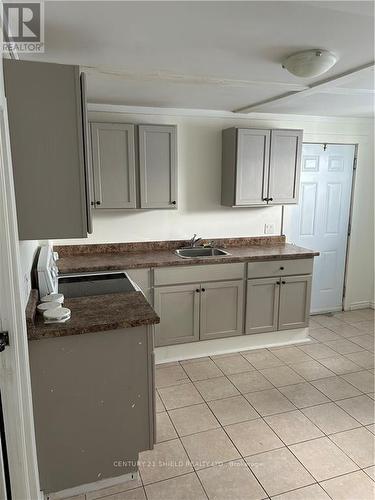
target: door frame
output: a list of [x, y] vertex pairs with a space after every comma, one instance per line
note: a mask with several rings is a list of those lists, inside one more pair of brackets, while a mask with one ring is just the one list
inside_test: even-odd
[[[350, 202], [348, 223], [345, 254], [344, 275], [341, 306], [341, 310], [344, 311], [346, 305], [345, 301], [347, 285], [348, 268], [350, 249], [354, 201], [354, 196], [358, 161], [357, 163], [359, 144], [357, 143], [324, 142], [308, 141], [302, 141], [302, 149], [304, 144], [320, 145], [324, 146], [335, 145], [354, 146], [354, 153], [352, 173], [352, 179], [350, 191]], [[282, 205], [281, 218], [281, 235], [284, 235], [284, 213], [285, 205]], [[298, 182], [301, 183], [301, 177]]]
[[5, 95], [0, 85], [0, 247], [0, 328], [8, 331], [10, 344], [0, 355], [0, 388], [1, 392], [8, 463], [12, 498], [16, 500], [25, 498], [42, 499], [40, 488], [36, 452], [28, 352], [27, 332], [24, 307], [22, 296], [20, 255], [13, 178], [8, 121]]

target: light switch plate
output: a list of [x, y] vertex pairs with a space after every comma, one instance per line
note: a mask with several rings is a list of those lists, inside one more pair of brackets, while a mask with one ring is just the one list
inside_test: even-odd
[[275, 232], [275, 225], [274, 223], [264, 224], [264, 234], [274, 234]]

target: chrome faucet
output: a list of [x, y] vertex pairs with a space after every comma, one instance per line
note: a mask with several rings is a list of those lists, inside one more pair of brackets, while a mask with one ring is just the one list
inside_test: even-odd
[[202, 239], [203, 238], [198, 237], [197, 239], [197, 234], [194, 234], [194, 235], [190, 241], [189, 242], [189, 246], [192, 248], [196, 247], [198, 244]]

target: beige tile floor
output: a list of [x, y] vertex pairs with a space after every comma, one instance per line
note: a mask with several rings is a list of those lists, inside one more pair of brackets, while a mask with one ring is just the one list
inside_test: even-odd
[[156, 368], [158, 443], [153, 450], [140, 454], [140, 480], [133, 485], [126, 484], [80, 496], [74, 500], [196, 500], [204, 499], [227, 500], [374, 500], [374, 326], [372, 309], [314, 317], [310, 325], [311, 344], [258, 350], [160, 365]]

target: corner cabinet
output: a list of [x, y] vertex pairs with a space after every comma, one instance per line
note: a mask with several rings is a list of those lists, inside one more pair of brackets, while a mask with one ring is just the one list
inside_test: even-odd
[[80, 74], [79, 66], [14, 60], [4, 60], [4, 77], [7, 105], [18, 223], [19, 239], [28, 240], [87, 237], [91, 230], [90, 170], [88, 153], [85, 90], [84, 74]]
[[96, 209], [154, 209], [177, 208], [177, 133], [176, 126], [160, 125], [139, 125], [120, 123], [111, 123], [91, 122], [92, 157], [94, 182], [94, 205]]
[[222, 137], [222, 204], [233, 207], [265, 206], [275, 204], [290, 204], [297, 203], [301, 162], [302, 140], [303, 130], [278, 130], [234, 128], [223, 130]]

